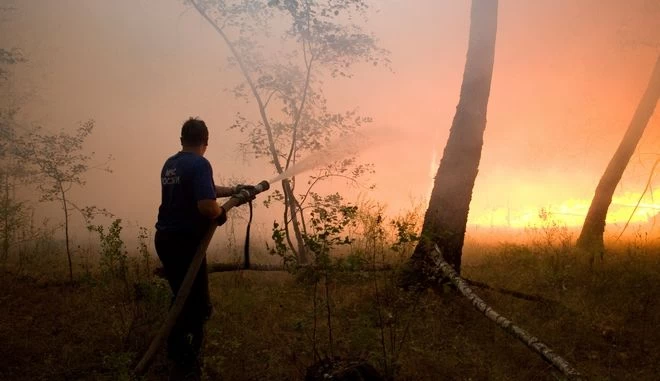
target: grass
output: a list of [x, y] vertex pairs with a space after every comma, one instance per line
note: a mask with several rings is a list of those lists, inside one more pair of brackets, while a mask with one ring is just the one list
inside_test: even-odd
[[[356, 271], [334, 274], [330, 279], [327, 299], [323, 281], [316, 288], [286, 272], [240, 272], [210, 274], [215, 314], [207, 324], [204, 361], [207, 380], [296, 380], [304, 378], [305, 370], [319, 357], [361, 358], [398, 380], [562, 380], [553, 368], [474, 310], [465, 299], [453, 292], [407, 293], [395, 287], [396, 273]], [[657, 247], [623, 244], [608, 251], [604, 261], [591, 268], [584, 257], [558, 242], [533, 242], [525, 245], [498, 245], [479, 249], [480, 255], [472, 255], [466, 247], [463, 277], [555, 300], [552, 304], [526, 301], [492, 291], [474, 289], [489, 305], [541, 339], [591, 380], [655, 380], [660, 372], [660, 333], [657, 318], [660, 314], [660, 259]], [[130, 370], [163, 320], [167, 309], [168, 289], [159, 278], [132, 275], [128, 289], [126, 283], [106, 279], [93, 270], [72, 286], [57, 277], [49, 264], [50, 273], [5, 266], [0, 281], [2, 291], [0, 322], [0, 380], [130, 380]], [[163, 380], [166, 371], [162, 352], [144, 379]], [[331, 310], [332, 343], [329, 338], [327, 307]]]

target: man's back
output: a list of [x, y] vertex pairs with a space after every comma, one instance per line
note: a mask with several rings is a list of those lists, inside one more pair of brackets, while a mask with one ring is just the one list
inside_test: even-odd
[[161, 181], [162, 197], [156, 227], [159, 231], [202, 233], [208, 228], [210, 220], [199, 212], [196, 202], [206, 199], [216, 199], [215, 187], [210, 163], [202, 156], [195, 153], [182, 151], [167, 159], [161, 171]]

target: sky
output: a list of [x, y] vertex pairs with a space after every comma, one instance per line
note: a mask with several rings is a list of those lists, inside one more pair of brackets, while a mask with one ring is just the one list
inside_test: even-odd
[[[237, 111], [255, 113], [255, 105], [242, 102], [224, 90], [240, 79], [240, 72], [227, 65], [228, 49], [195, 10], [178, 0], [105, 0], [2, 1], [17, 8], [3, 16], [0, 26], [0, 46], [19, 47], [30, 61], [17, 67], [11, 86], [24, 97], [20, 119], [50, 130], [72, 130], [87, 119], [94, 119], [97, 125], [87, 145], [100, 163], [111, 154], [113, 173], [92, 172], [84, 189], [74, 190], [74, 197], [84, 204], [95, 204], [136, 225], [153, 227], [160, 198], [159, 173], [164, 160], [179, 149], [180, 124], [190, 116], [199, 116], [212, 128], [207, 157], [213, 165], [216, 184], [237, 180], [255, 183], [275, 176], [275, 169], [240, 152], [241, 135], [228, 129]], [[535, 0], [500, 0], [495, 62], [481, 164], [470, 209], [468, 236], [489, 227], [524, 228], [539, 222], [538, 213], [543, 207], [568, 226], [580, 226], [598, 180], [625, 131], [648, 80], [660, 48], [660, 7], [656, 0]], [[342, 192], [348, 200], [367, 199], [384, 204], [392, 216], [419, 205], [425, 206], [458, 101], [468, 39], [470, 2], [455, 0], [375, 0], [363, 28], [376, 36], [381, 46], [390, 51], [391, 71], [367, 65], [357, 66], [351, 79], [325, 78], [324, 88], [330, 107], [339, 111], [356, 107], [374, 120], [370, 131], [378, 142], [362, 152], [359, 159], [374, 164], [376, 172], [368, 181], [377, 185], [374, 191], [333, 181], [321, 189]], [[660, 117], [655, 114], [617, 190], [609, 218], [608, 233], [616, 235], [640, 197], [660, 150]], [[632, 221], [650, 222], [660, 208], [660, 193], [649, 190]], [[266, 233], [273, 216], [261, 208], [258, 229]]]

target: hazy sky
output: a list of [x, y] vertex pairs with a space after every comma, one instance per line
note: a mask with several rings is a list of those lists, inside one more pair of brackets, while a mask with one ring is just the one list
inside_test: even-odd
[[[0, 42], [4, 47], [19, 46], [31, 61], [16, 72], [14, 87], [31, 95], [23, 108], [22, 118], [52, 129], [73, 129], [81, 120], [96, 119], [96, 128], [89, 144], [99, 160], [112, 153], [114, 174], [91, 174], [87, 187], [75, 197], [108, 208], [122, 218], [152, 227], [159, 201], [159, 172], [164, 159], [178, 150], [180, 125], [189, 116], [201, 116], [212, 129], [207, 157], [213, 164], [218, 184], [231, 177], [255, 182], [273, 177], [275, 171], [265, 163], [246, 158], [237, 150], [238, 135], [227, 131], [237, 110], [253, 112], [254, 105], [242, 103], [223, 90], [240, 78], [238, 72], [226, 65], [227, 48], [197, 12], [177, 0], [24, 0], [7, 2], [17, 7], [0, 26]], [[569, 223], [579, 223], [600, 176], [630, 120], [660, 50], [660, 11], [657, 0], [501, 0], [494, 72], [482, 158], [470, 213], [471, 224], [510, 224], [524, 227], [526, 216], [544, 207], [573, 218]], [[445, 144], [458, 99], [465, 58], [469, 26], [469, 0], [380, 0], [364, 29], [372, 31], [391, 55], [393, 73], [368, 66], [358, 67], [352, 80], [326, 80], [326, 94], [332, 107], [338, 111], [358, 106], [362, 113], [374, 117], [374, 127], [384, 126], [396, 139], [365, 152], [363, 159], [376, 164], [376, 192], [348, 189], [346, 195], [354, 199], [358, 194], [387, 204], [389, 213], [396, 213], [427, 197], [437, 164]], [[638, 197], [660, 150], [660, 117], [655, 114], [619, 188], [615, 203], [623, 204]], [[643, 213], [655, 212], [655, 203], [649, 199]], [[331, 187], [344, 189], [338, 182]], [[621, 217], [632, 209], [621, 210]]]

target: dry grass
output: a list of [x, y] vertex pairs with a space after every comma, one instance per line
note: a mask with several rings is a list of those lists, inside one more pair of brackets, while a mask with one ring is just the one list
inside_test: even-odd
[[[333, 341], [329, 343], [327, 311], [323, 281], [316, 289], [316, 311], [313, 285], [298, 281], [289, 273], [239, 272], [210, 275], [215, 314], [206, 326], [205, 369], [207, 379], [244, 380], [294, 380], [303, 378], [305, 369], [313, 363], [316, 355], [362, 358], [399, 380], [557, 380], [561, 377], [546, 363], [473, 310], [469, 304], [453, 292], [441, 293], [426, 291], [419, 294], [405, 292], [394, 287], [395, 273], [346, 272], [331, 277], [329, 292]], [[660, 370], [660, 333], [657, 329], [660, 312], [660, 258], [655, 246], [623, 245], [608, 252], [604, 262], [597, 262], [594, 268], [569, 248], [539, 242], [528, 245], [504, 245], [491, 248], [475, 260], [467, 260], [462, 274], [471, 279], [556, 300], [558, 304], [549, 305], [517, 299], [496, 292], [476, 290], [493, 307], [544, 341], [592, 380], [656, 380]], [[140, 300], [128, 295], [122, 283], [102, 282], [93, 275], [71, 287], [53, 278], [19, 277], [14, 270], [5, 270], [1, 277], [0, 316], [0, 380], [106, 380], [130, 379], [129, 371], [164, 316], [168, 297], [157, 279], [136, 279], [143, 287]], [[162, 354], [152, 367], [147, 379], [164, 379]]]

